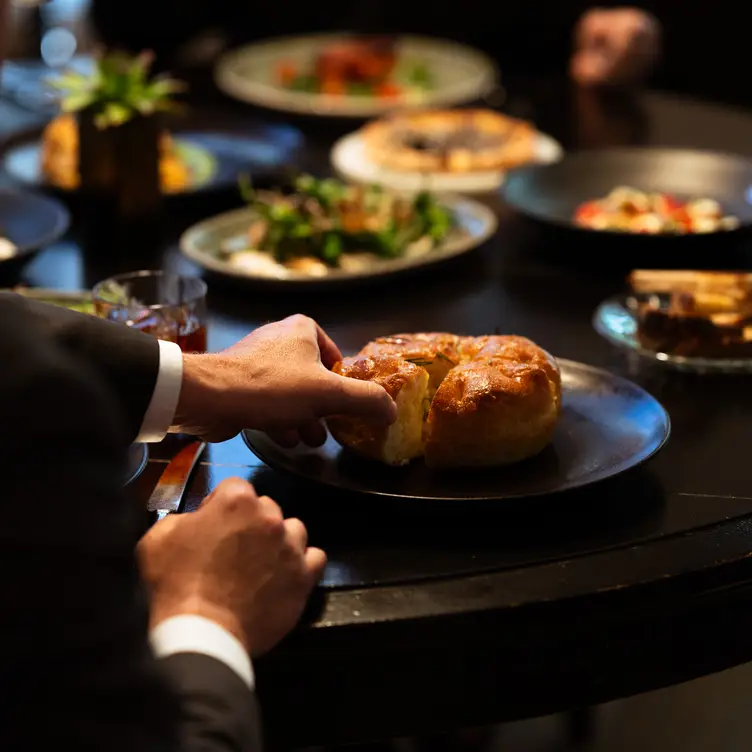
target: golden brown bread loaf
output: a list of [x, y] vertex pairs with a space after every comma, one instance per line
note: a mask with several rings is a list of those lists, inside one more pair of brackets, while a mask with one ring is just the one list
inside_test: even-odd
[[372, 341], [356, 356], [347, 358], [333, 366], [335, 372], [348, 377], [374, 381], [384, 387], [397, 404], [398, 420], [389, 428], [377, 428], [357, 420], [336, 416], [328, 419], [329, 430], [339, 443], [363, 455], [394, 465], [403, 465], [422, 455], [427, 465], [435, 468], [492, 466], [514, 463], [539, 453], [551, 440], [561, 409], [561, 382], [559, 369], [553, 357], [529, 340], [515, 336], [463, 337], [445, 333], [397, 334]]

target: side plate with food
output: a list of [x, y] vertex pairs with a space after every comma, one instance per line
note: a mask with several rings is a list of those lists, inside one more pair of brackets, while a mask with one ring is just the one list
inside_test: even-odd
[[496, 85], [498, 73], [491, 60], [478, 51], [457, 43], [427, 38], [403, 36], [392, 38], [358, 37], [341, 33], [279, 38], [252, 44], [229, 52], [220, 59], [215, 71], [218, 87], [229, 95], [246, 102], [285, 111], [324, 116], [353, 117], [370, 117], [405, 106], [451, 106], [479, 99], [491, 92]]
[[525, 164], [555, 162], [563, 156], [563, 148], [553, 138], [540, 132], [530, 123], [512, 118], [490, 110], [426, 110], [402, 112], [370, 123], [357, 131], [342, 138], [334, 146], [331, 157], [335, 170], [346, 179], [360, 183], [378, 184], [388, 189], [413, 192], [423, 190], [464, 193], [482, 193], [494, 191], [503, 184], [507, 171]]
[[411, 197], [386, 192], [377, 187], [353, 186], [329, 179], [323, 180], [303, 176], [296, 180], [291, 193], [245, 190], [248, 207], [222, 214], [193, 226], [181, 237], [180, 246], [184, 255], [209, 271], [238, 278], [295, 285], [311, 286], [379, 277], [412, 268], [436, 263], [472, 250], [490, 238], [498, 227], [494, 213], [482, 204], [457, 197], [435, 197], [426, 193]]
[[613, 297], [601, 303], [594, 315], [593, 324], [596, 331], [614, 345], [678, 370], [702, 373], [752, 373], [752, 274], [745, 272], [637, 269], [628, 276], [629, 294]]

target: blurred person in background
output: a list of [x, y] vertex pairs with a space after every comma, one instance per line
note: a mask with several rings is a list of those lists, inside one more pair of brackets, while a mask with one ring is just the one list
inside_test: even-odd
[[361, 4], [346, 0], [330, 0], [323, 6], [316, 3], [296, 3], [295, 8], [279, 3], [248, 4], [227, 0], [193, 0], [188, 4], [175, 0], [132, 0], [128, 4], [94, 0], [92, 13], [95, 30], [106, 45], [133, 50], [154, 49], [167, 66], [180, 66], [182, 53], [189, 51], [210, 63], [221, 48], [281, 35], [347, 30], [356, 32], [423, 34], [461, 41], [483, 50], [498, 62], [505, 76], [542, 75], [569, 72], [577, 82], [588, 85], [627, 84], [645, 80], [660, 55], [661, 26], [652, 14], [634, 7], [592, 8], [587, 3], [554, 1], [492, 5], [482, 0], [463, 0], [459, 3], [434, 3], [418, 0], [408, 4], [389, 0]]

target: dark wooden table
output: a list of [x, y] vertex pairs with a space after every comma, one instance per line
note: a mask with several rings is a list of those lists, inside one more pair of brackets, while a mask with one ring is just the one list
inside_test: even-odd
[[[209, 345], [213, 351], [230, 344], [260, 324], [299, 311], [315, 317], [347, 352], [375, 336], [399, 330], [445, 330], [474, 335], [499, 329], [527, 335], [557, 355], [611, 369], [641, 383], [667, 406], [674, 428], [669, 445], [645, 467], [587, 491], [526, 503], [429, 506], [353, 497], [301, 485], [261, 465], [239, 439], [211, 447], [190, 486], [186, 506], [193, 509], [219, 481], [235, 474], [248, 479], [309, 525], [312, 542], [327, 549], [331, 562], [304, 626], [271, 655], [257, 663], [258, 684], [270, 739], [281, 747], [362, 740], [445, 730], [573, 709], [687, 680], [752, 659], [752, 472], [748, 449], [752, 435], [752, 391], [749, 377], [685, 377], [617, 353], [591, 329], [591, 315], [598, 301], [622, 288], [622, 276], [599, 270], [598, 257], [579, 269], [566, 262], [572, 251], [565, 238], [541, 248], [541, 236], [491, 197], [501, 216], [499, 235], [482, 250], [445, 267], [375, 287], [325, 295], [275, 294], [211, 281]], [[652, 94], [598, 99], [579, 94], [556, 81], [510, 85], [509, 111], [535, 120], [569, 147], [633, 143], [691, 146], [752, 153], [752, 115]], [[107, 269], [107, 249], [102, 248], [94, 270], [73, 236], [41, 253], [24, 271], [30, 284], [76, 289]], [[191, 268], [177, 257], [175, 242], [179, 231], [209, 210], [207, 205], [170, 211], [168, 242], [154, 264]], [[298, 121], [307, 136], [304, 165], [323, 171], [336, 127]], [[260, 114], [219, 100], [202, 122], [241, 131]], [[152, 460], [133, 491], [140, 502], [148, 496], [178, 440], [172, 439], [152, 449]]]

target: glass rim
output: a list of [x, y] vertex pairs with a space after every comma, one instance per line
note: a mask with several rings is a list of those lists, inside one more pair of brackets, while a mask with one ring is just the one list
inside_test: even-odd
[[185, 297], [181, 303], [174, 304], [164, 303], [156, 303], [143, 306], [150, 310], [170, 309], [198, 302], [206, 297], [208, 290], [207, 282], [200, 277], [187, 275], [161, 270], [153, 270], [143, 269], [135, 271], [116, 274], [99, 281], [92, 288], [92, 299], [110, 306], [119, 307], [126, 306], [128, 303], [114, 303], [103, 298], [100, 294], [104, 285], [114, 282], [119, 283], [141, 279], [159, 277], [163, 278], [169, 277], [191, 281], [198, 284], [198, 291]]

